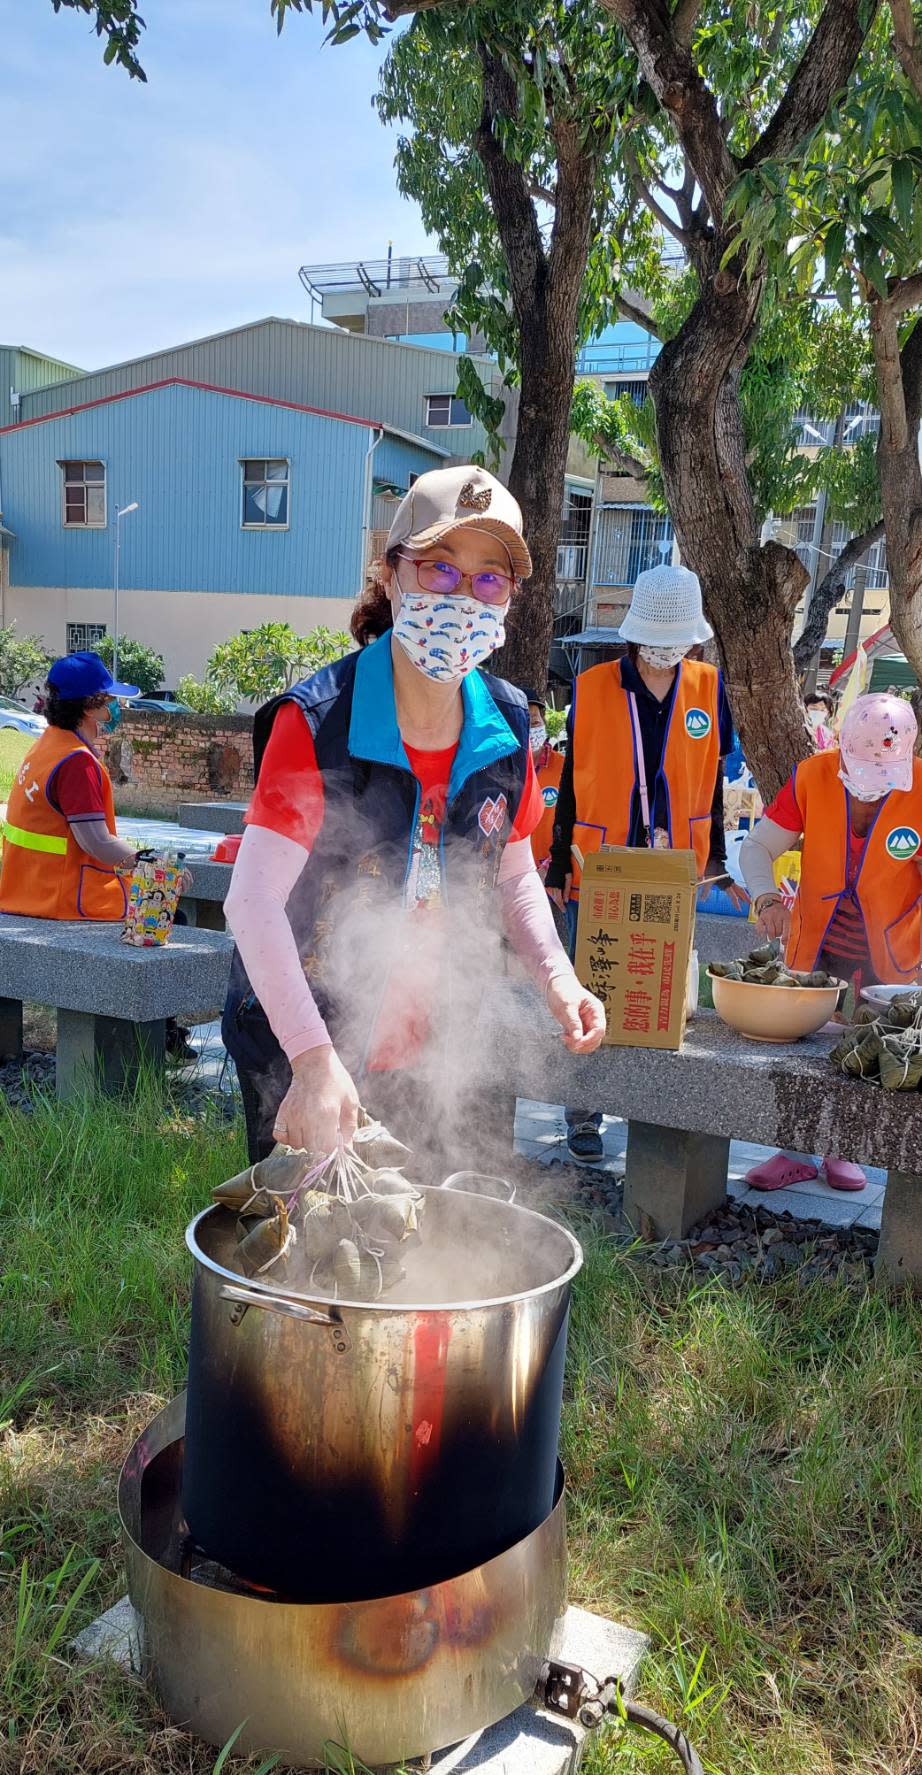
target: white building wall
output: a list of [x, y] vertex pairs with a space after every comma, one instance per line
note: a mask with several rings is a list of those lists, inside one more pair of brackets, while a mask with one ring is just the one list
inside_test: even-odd
[[[119, 632], [157, 649], [165, 658], [165, 685], [173, 690], [184, 672], [202, 678], [207, 659], [220, 642], [267, 622], [289, 622], [300, 634], [322, 625], [334, 630], [348, 629], [353, 600], [226, 593], [204, 593], [122, 589], [119, 600]], [[113, 588], [5, 587], [6, 622], [15, 621], [20, 632], [37, 634], [55, 657], [66, 651], [67, 623], [100, 623], [112, 630]]]

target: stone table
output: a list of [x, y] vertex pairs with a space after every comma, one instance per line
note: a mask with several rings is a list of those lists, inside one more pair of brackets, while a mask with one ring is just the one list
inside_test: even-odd
[[739, 1139], [843, 1158], [888, 1169], [877, 1264], [882, 1274], [922, 1286], [922, 1093], [887, 1093], [835, 1071], [829, 1056], [842, 1031], [831, 1029], [799, 1042], [777, 1046], [741, 1038], [713, 1013], [697, 1013], [680, 1052], [604, 1046], [593, 1055], [577, 1058], [567, 1054], [541, 1001], [531, 988], [505, 981], [489, 991], [481, 1011], [478, 1047], [489, 1059], [489, 1083], [497, 1089], [534, 1099], [592, 1105], [629, 1122], [624, 1213], [630, 1224], [657, 1237], [679, 1239], [725, 1200], [730, 1139]]

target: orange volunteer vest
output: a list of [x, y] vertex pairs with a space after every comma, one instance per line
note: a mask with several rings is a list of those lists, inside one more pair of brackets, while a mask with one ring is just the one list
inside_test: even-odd
[[[52, 806], [47, 793], [57, 768], [74, 752], [91, 751], [75, 733], [49, 726], [28, 752], [10, 792], [3, 832], [2, 867], [0, 871], [0, 912], [66, 920], [117, 921], [126, 915], [126, 890], [114, 873], [87, 855], [76, 842], [63, 815]], [[105, 767], [96, 759], [100, 772], [106, 823], [113, 835], [117, 831], [111, 783]]]
[[[908, 792], [892, 792], [882, 802], [870, 829], [854, 887], [866, 930], [871, 962], [880, 981], [893, 984], [922, 978], [922, 762], [913, 762], [913, 786]], [[795, 773], [795, 792], [804, 827], [800, 885], [793, 909], [787, 953], [788, 966], [807, 971], [814, 970], [839, 900], [847, 888], [849, 810], [847, 792], [838, 777], [840, 754], [836, 747], [801, 762]]]
[[542, 797], [544, 809], [540, 822], [531, 836], [531, 844], [536, 864], [540, 867], [549, 860], [560, 783], [564, 761], [562, 754], [548, 748], [545, 762], [537, 772], [537, 781]]
[[[585, 857], [606, 845], [626, 845], [629, 838], [632, 801], [638, 778], [628, 693], [623, 688], [619, 660], [592, 667], [576, 679], [573, 754], [576, 813], [573, 841]], [[706, 663], [684, 660], [680, 665], [659, 780], [665, 784], [671, 849], [694, 849], [700, 876], [705, 872], [710, 852], [712, 805], [719, 763], [718, 670]], [[573, 860], [574, 887], [578, 886], [580, 871]], [[652, 808], [656, 785], [647, 784]]]

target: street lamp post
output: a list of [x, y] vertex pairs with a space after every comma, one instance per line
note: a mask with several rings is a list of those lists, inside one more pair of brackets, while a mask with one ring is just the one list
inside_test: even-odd
[[138, 509], [139, 502], [135, 501], [122, 508], [116, 506], [114, 575], [113, 640], [113, 654], [112, 677], [117, 680], [118, 672], [119, 603], [120, 522], [122, 518]]

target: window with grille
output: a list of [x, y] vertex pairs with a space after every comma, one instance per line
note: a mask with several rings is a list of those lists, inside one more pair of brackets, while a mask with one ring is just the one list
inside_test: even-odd
[[588, 561], [588, 543], [591, 523], [592, 495], [568, 488], [559, 535], [556, 572], [558, 581], [581, 581], [585, 579]]
[[106, 625], [98, 623], [77, 623], [69, 622], [66, 628], [66, 647], [68, 653], [81, 651], [96, 650], [108, 632]]
[[60, 463], [63, 477], [63, 523], [65, 527], [106, 528], [106, 473], [104, 464], [97, 460], [65, 460]]
[[639, 573], [653, 567], [670, 562], [674, 532], [669, 518], [646, 507], [633, 506], [606, 506], [600, 510], [593, 576], [594, 584], [632, 587]]
[[647, 391], [646, 379], [619, 379], [605, 383], [605, 393], [607, 398], [613, 401], [627, 394], [638, 408], [643, 407], [646, 399]]
[[472, 424], [472, 416], [464, 401], [458, 396], [446, 394], [431, 394], [426, 396], [426, 425], [431, 428], [459, 426], [468, 426]]
[[243, 477], [243, 496], [241, 526], [246, 529], [287, 528], [289, 521], [290, 466], [288, 459], [244, 459], [242, 463]]

